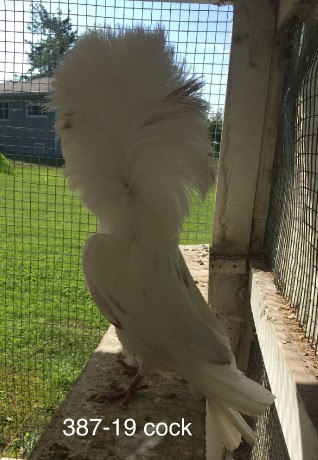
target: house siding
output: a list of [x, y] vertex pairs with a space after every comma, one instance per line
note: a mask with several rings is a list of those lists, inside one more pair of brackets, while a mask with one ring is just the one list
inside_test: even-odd
[[35, 143], [44, 143], [44, 156], [50, 158], [61, 158], [62, 154], [61, 150], [60, 143], [56, 138], [55, 123], [55, 112], [47, 112], [47, 117], [27, 117], [27, 104], [34, 102], [45, 102], [44, 95], [40, 94], [7, 94], [3, 93], [0, 100], [9, 102], [9, 120], [0, 120], [0, 152], [9, 154], [35, 156]]

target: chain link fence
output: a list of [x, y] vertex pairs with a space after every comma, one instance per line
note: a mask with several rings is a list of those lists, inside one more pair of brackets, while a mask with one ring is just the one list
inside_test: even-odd
[[268, 260], [275, 274], [277, 286], [289, 301], [308, 339], [317, 352], [318, 348], [318, 151], [318, 56], [317, 41], [318, 19], [318, 5], [316, 4], [306, 21], [295, 23], [291, 50], [292, 56], [290, 68], [286, 78], [274, 167], [274, 178], [270, 205], [266, 239], [267, 253]]
[[[42, 104], [51, 87], [51, 71], [57, 61], [56, 46], [57, 25], [64, 21], [64, 35], [69, 39], [60, 46], [71, 46], [72, 40], [92, 28], [108, 26], [112, 27], [162, 24], [178, 52], [206, 81], [205, 96], [211, 107], [211, 140], [214, 144], [214, 150], [218, 153], [227, 79], [232, 25], [232, 8], [188, 3], [151, 2], [118, 0], [87, 2], [83, 0], [65, 1], [0, 1], [0, 235], [0, 442], [0, 456], [26, 458], [42, 431], [73, 384], [107, 327], [107, 322], [100, 315], [84, 285], [81, 266], [81, 253], [84, 242], [88, 235], [96, 231], [96, 221], [79, 202], [77, 196], [70, 193], [63, 175], [61, 148], [54, 129], [55, 115], [44, 110]], [[214, 195], [213, 190], [206, 202], [201, 206], [197, 197], [192, 197], [192, 208], [181, 238], [181, 244], [210, 243]], [[50, 21], [54, 16], [55, 22], [49, 31], [42, 21]]]

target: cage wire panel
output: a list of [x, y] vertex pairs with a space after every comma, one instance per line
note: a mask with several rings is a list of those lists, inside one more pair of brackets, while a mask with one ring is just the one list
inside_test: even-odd
[[[275, 404], [272, 404], [263, 415], [256, 419], [248, 418], [249, 423], [255, 431], [256, 437], [256, 441], [254, 445], [250, 446], [245, 443], [241, 445], [233, 455], [233, 460], [290, 460], [289, 455], [277, 412]], [[253, 380], [271, 390], [270, 385], [263, 360], [261, 350], [257, 338], [252, 344], [248, 367], [246, 375]]]
[[[42, 104], [51, 89], [51, 70], [57, 63], [55, 33], [40, 26], [39, 16], [31, 13], [44, 10], [47, 18], [55, 17], [62, 21], [69, 17], [69, 34], [75, 33], [75, 39], [91, 28], [162, 24], [166, 29], [169, 41], [175, 45], [177, 51], [206, 83], [204, 94], [210, 105], [211, 152], [218, 156], [226, 88], [232, 24], [232, 8], [209, 5], [116, 0], [104, 1], [41, 1], [14, 1], [0, 0], [0, 240], [0, 430], [0, 454], [27, 458], [29, 452], [57, 407], [72, 385], [107, 326], [85, 288], [81, 268], [81, 253], [84, 241], [89, 234], [96, 231], [96, 221], [70, 192], [63, 174], [61, 150], [54, 128], [55, 114], [46, 111]], [[181, 243], [210, 243], [214, 194], [212, 190], [207, 202], [200, 206], [197, 196], [193, 196], [190, 215], [181, 238]], [[46, 44], [38, 54], [35, 68], [30, 72], [31, 65], [28, 61], [32, 45]], [[73, 35], [62, 45], [67, 48], [72, 40]]]
[[317, 352], [318, 349], [318, 139], [318, 51], [317, 47], [318, 5], [316, 5], [306, 22], [298, 24], [292, 43], [292, 62], [285, 84], [284, 96], [279, 125], [279, 130], [274, 169], [274, 179], [269, 211], [266, 241], [268, 259], [276, 278], [277, 285], [290, 302], [304, 331], [306, 336]]

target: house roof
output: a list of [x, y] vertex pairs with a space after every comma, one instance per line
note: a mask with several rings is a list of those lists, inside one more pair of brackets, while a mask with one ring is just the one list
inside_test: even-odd
[[15, 82], [11, 81], [6, 81], [0, 84], [0, 94], [4, 94], [29, 93], [27, 94], [34, 93], [49, 93], [53, 88], [52, 83], [53, 79], [50, 77], [42, 77], [40, 78], [36, 78], [30, 81]]

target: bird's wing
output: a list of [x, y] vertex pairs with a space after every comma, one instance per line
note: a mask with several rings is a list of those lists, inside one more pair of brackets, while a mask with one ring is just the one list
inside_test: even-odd
[[208, 321], [204, 316], [203, 310], [208, 308], [200, 294], [191, 276], [186, 270], [186, 266], [175, 247], [169, 248], [157, 240], [144, 238], [137, 239], [129, 244], [117, 244], [116, 237], [103, 234], [97, 234], [90, 237], [86, 242], [83, 254], [83, 265], [88, 287], [97, 305], [108, 320], [121, 330], [120, 335], [127, 339], [125, 345], [129, 350], [147, 361], [163, 363], [164, 367], [176, 368], [181, 357], [200, 359], [208, 363], [229, 363], [232, 359], [227, 337], [222, 331], [213, 314], [208, 312], [213, 321]]
[[82, 260], [84, 273], [86, 284], [96, 304], [109, 322], [118, 328], [122, 327], [119, 318], [120, 314], [125, 314], [125, 311], [108, 288], [112, 281], [111, 270], [106, 270], [109, 266], [111, 269], [112, 260], [109, 260], [105, 251], [108, 245], [106, 244], [107, 236], [102, 234], [94, 234], [89, 237], [86, 242], [84, 247]]
[[190, 301], [194, 308], [197, 309], [198, 313], [201, 317], [211, 329], [222, 336], [222, 337], [227, 343], [228, 348], [230, 348], [230, 342], [223, 326], [221, 322], [217, 318], [214, 312], [209, 307], [200, 290], [194, 281], [186, 263], [182, 254], [179, 247], [176, 255], [177, 265], [177, 269], [180, 274], [180, 277], [184, 282], [186, 286]]
[[[135, 240], [126, 244], [118, 241], [115, 235], [109, 235], [102, 233], [98, 233], [89, 237], [85, 244], [83, 255], [83, 268], [87, 286], [90, 291], [95, 302], [105, 317], [118, 328], [117, 334], [124, 347], [130, 352], [146, 362], [150, 367], [169, 367], [170, 355], [168, 341], [164, 340], [165, 328], [171, 320], [165, 314], [165, 308], [162, 312], [162, 299], [158, 291], [162, 289], [165, 282], [162, 276], [158, 276], [158, 266], [160, 262], [150, 246], [147, 246], [147, 250]], [[167, 304], [171, 315], [173, 315], [173, 308]], [[146, 260], [143, 255], [147, 253]]]

